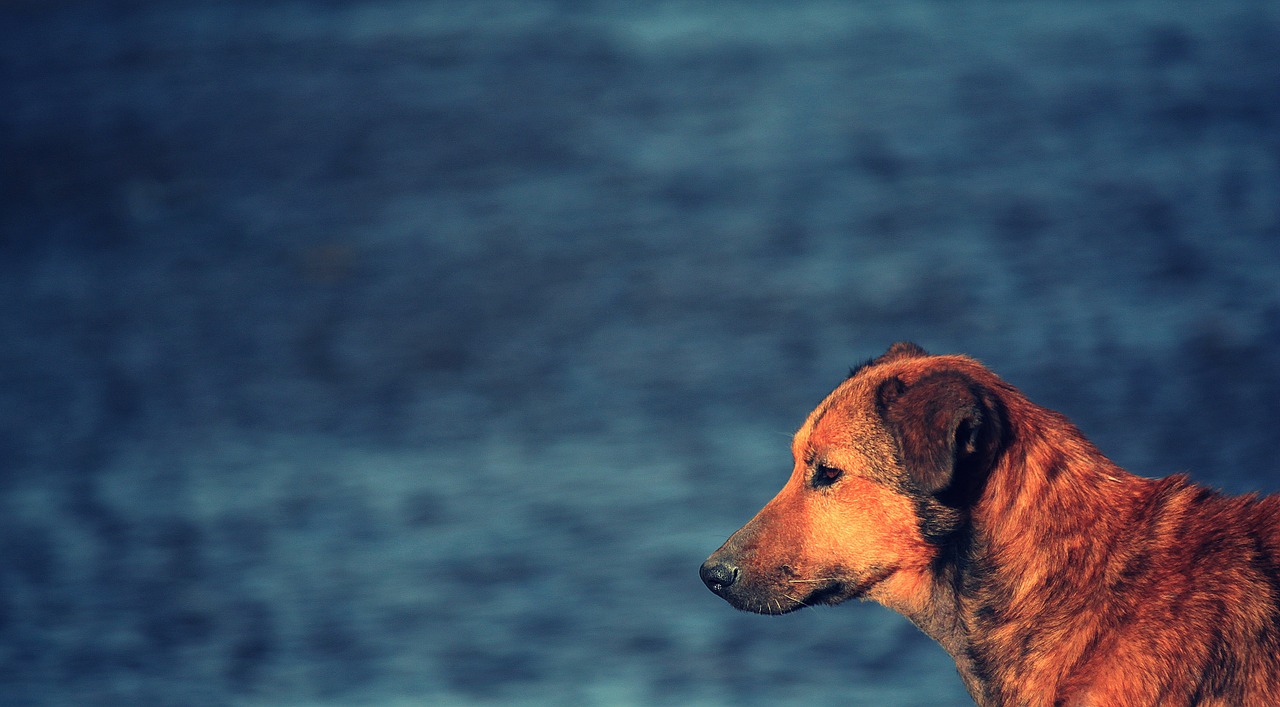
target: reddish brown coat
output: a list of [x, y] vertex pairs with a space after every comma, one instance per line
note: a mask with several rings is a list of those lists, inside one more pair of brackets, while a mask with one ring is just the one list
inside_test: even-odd
[[1229, 497], [1193, 484], [1184, 476], [1153, 480], [1133, 476], [1106, 459], [1064, 416], [1036, 405], [976, 361], [962, 356], [930, 356], [912, 344], [895, 344], [886, 354], [857, 370], [810, 414], [792, 442], [795, 464], [790, 480], [777, 496], [703, 564], [702, 577], [709, 587], [740, 609], [780, 614], [809, 605], [868, 597], [904, 614], [951, 653], [970, 693], [982, 705], [1280, 705], [1280, 497]]

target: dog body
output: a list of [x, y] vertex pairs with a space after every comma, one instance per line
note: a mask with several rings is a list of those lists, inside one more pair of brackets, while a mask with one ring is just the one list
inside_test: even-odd
[[970, 357], [929, 355], [912, 344], [900, 343], [856, 371], [812, 412], [793, 440], [794, 470], [783, 490], [703, 564], [700, 575], [709, 588], [739, 609], [774, 614], [856, 598], [873, 599], [903, 614], [950, 652], [971, 695], [981, 705], [1280, 705], [1280, 497], [1229, 497], [1192, 484], [1185, 476], [1151, 480], [1131, 475], [1104, 457], [1064, 416], [1036, 405]]

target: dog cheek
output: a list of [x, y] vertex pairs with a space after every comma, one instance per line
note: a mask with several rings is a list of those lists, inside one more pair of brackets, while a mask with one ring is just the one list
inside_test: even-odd
[[838, 535], [828, 539], [831, 554], [841, 557], [854, 566], [897, 567], [917, 567], [927, 565], [931, 554], [930, 547], [921, 534], [919, 518], [911, 501], [903, 496], [880, 489], [870, 489], [832, 507], [829, 512], [834, 518], [825, 526], [841, 529]]

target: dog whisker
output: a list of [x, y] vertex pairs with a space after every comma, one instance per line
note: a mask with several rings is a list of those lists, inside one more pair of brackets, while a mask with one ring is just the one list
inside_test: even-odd
[[[803, 601], [798, 598], [792, 596], [788, 594], [783, 594], [784, 597], [800, 605], [805, 607], [809, 607], [809, 605]], [[779, 604], [780, 607], [780, 601]]]

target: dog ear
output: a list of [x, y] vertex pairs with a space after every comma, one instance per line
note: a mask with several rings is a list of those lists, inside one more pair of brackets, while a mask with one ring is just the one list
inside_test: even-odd
[[935, 496], [949, 505], [959, 506], [972, 502], [999, 454], [1004, 438], [1003, 410], [996, 395], [965, 374], [954, 371], [943, 371], [923, 377], [909, 386], [896, 376], [886, 379], [877, 390], [877, 409], [896, 442], [909, 480], [921, 492]]

